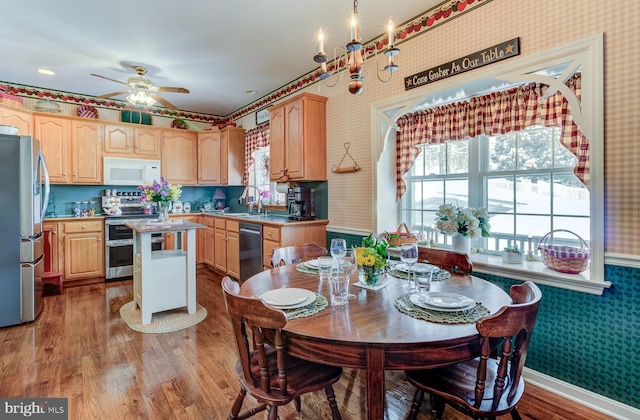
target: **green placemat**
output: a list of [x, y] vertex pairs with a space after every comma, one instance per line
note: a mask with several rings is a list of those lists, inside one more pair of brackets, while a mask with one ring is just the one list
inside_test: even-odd
[[[434, 273], [432, 277], [432, 281], [441, 281], [447, 279], [451, 277], [451, 273], [443, 269], [438, 270], [440, 271]], [[393, 267], [389, 267], [387, 270], [388, 273], [394, 277], [404, 279], [409, 279], [409, 273], [405, 271], [399, 270], [394, 270]]]
[[303, 263], [305, 262], [300, 263], [296, 264], [296, 269], [301, 272], [309, 274], [313, 274], [318, 275], [318, 270], [311, 268], [310, 268]]
[[284, 311], [287, 317], [287, 320], [290, 320], [307, 317], [314, 315], [328, 307], [328, 299], [322, 295], [316, 293], [316, 299], [313, 303], [303, 307], [285, 310]]
[[427, 309], [414, 305], [409, 298], [410, 294], [404, 294], [396, 298], [394, 305], [402, 313], [415, 318], [437, 323], [456, 324], [474, 323], [479, 319], [490, 314], [489, 310], [481, 304], [477, 304], [474, 308], [465, 311], [445, 312]]

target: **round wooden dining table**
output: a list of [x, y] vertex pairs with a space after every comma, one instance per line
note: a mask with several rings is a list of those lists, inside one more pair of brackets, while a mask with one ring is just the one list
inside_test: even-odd
[[[345, 306], [331, 306], [329, 283], [325, 280], [320, 281], [319, 276], [298, 271], [294, 263], [258, 273], [245, 281], [241, 286], [240, 293], [245, 296], [258, 296], [269, 290], [285, 287], [301, 288], [317, 292], [329, 299], [329, 306], [315, 315], [288, 321], [283, 330], [288, 352], [302, 359], [332, 365], [366, 370], [366, 397], [368, 419], [384, 419], [384, 370], [426, 369], [451, 364], [478, 356], [480, 352], [480, 338], [474, 323], [462, 324], [445, 324], [429, 322], [403, 314], [393, 305], [397, 297], [408, 292], [401, 286], [407, 281], [387, 275], [387, 286], [378, 290], [363, 289], [352, 285], [349, 291], [357, 296]], [[431, 290], [458, 293], [469, 297], [479, 302], [493, 314], [502, 307], [511, 303], [508, 293], [492, 283], [470, 275], [453, 274], [449, 279], [432, 282]], [[353, 274], [352, 283], [357, 282], [357, 274]]]

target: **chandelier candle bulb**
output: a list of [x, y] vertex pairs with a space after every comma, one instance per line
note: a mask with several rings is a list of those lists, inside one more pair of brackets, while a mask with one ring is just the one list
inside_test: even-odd
[[[393, 48], [395, 40], [394, 37], [394, 26], [392, 21], [390, 17], [390, 19], [388, 25], [388, 48]], [[391, 58], [389, 61], [390, 61], [391, 64]]]
[[319, 49], [319, 54], [324, 54], [323, 35], [322, 31], [319, 31], [318, 35]]

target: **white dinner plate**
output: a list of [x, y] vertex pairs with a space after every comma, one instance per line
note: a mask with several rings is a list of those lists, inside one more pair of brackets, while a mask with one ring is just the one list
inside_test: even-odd
[[[474, 308], [476, 305], [475, 301], [471, 300], [471, 302], [463, 307], [451, 308], [435, 306], [430, 305], [425, 302], [424, 297], [424, 293], [420, 294], [413, 294], [409, 296], [410, 301], [415, 305], [426, 309], [443, 312], [450, 312], [465, 311]], [[434, 291], [430, 293], [435, 293]]]
[[452, 309], [466, 307], [475, 302], [474, 300], [466, 296], [458, 294], [445, 292], [429, 292], [424, 295], [422, 299], [424, 302], [426, 304], [433, 307], [444, 308], [448, 308]]
[[266, 303], [272, 306], [282, 309], [290, 309], [308, 305], [314, 302], [316, 298], [316, 294], [313, 292], [305, 289], [295, 288], [277, 288], [264, 293], [259, 297]]
[[[421, 263], [417, 263], [412, 266], [412, 271], [418, 271], [429, 272], [427, 271], [435, 272], [439, 271], [439, 267], [429, 264]], [[392, 269], [405, 272], [409, 272], [410, 268], [406, 263], [400, 263], [393, 266], [392, 265]]]
[[318, 262], [315, 258], [314, 260], [309, 260], [304, 262], [304, 265], [309, 268], [316, 269], [317, 271], [318, 267]]

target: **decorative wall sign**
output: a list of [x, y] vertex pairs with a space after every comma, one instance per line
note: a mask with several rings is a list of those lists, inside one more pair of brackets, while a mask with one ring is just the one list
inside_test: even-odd
[[263, 123], [269, 121], [270, 117], [270, 113], [267, 109], [263, 109], [256, 112], [256, 125], [262, 124]]
[[409, 90], [418, 87], [453, 76], [509, 58], [519, 55], [519, 37], [514, 39], [501, 43], [438, 66], [410, 76], [405, 77], [405, 90]]

